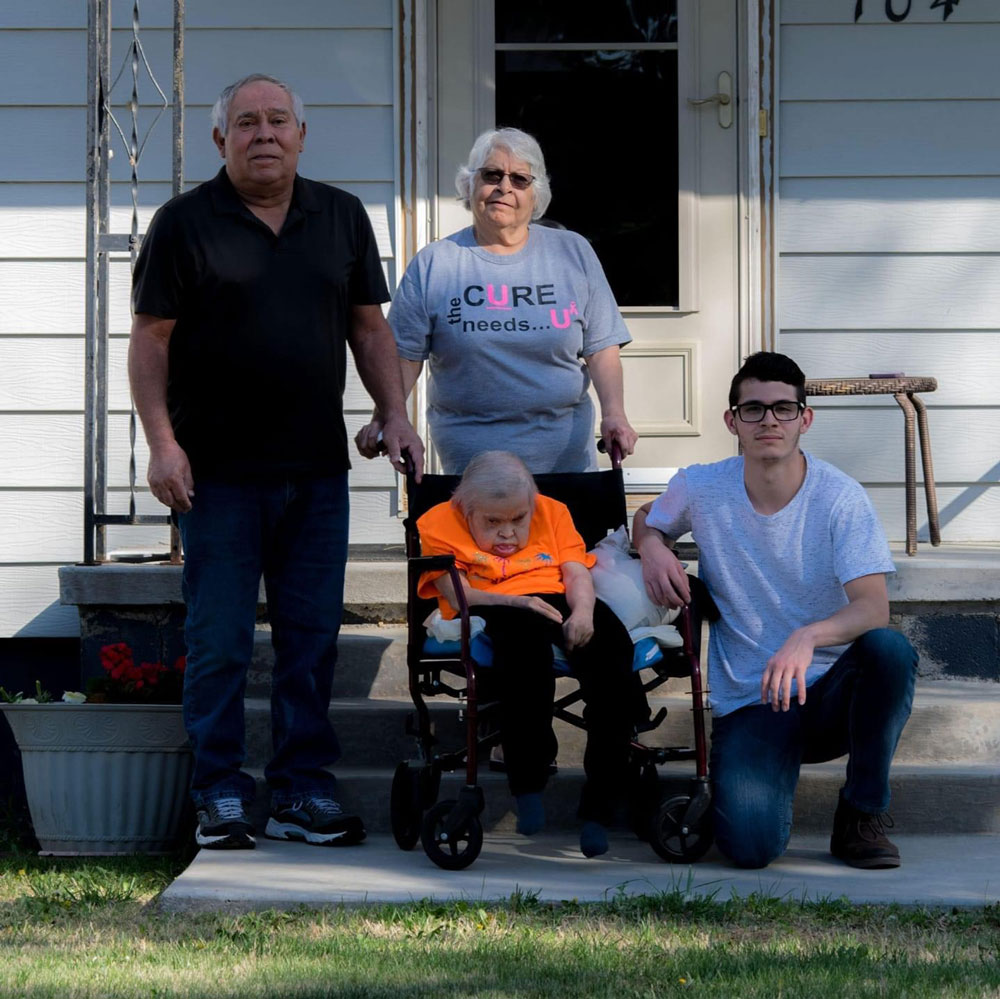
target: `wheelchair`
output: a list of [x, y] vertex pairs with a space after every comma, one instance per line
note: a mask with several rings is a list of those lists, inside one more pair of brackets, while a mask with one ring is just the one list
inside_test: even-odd
[[[422, 556], [416, 523], [420, 516], [436, 504], [449, 500], [460, 476], [424, 475], [419, 485], [407, 475], [408, 516], [404, 522], [407, 560], [407, 661], [409, 690], [415, 710], [407, 719], [407, 732], [416, 739], [416, 758], [400, 762], [395, 771], [390, 794], [390, 825], [398, 848], [411, 851], [419, 840], [427, 856], [442, 869], [461, 870], [474, 863], [482, 848], [484, 793], [477, 780], [480, 763], [501, 740], [498, 726], [491, 724], [495, 706], [488, 699], [488, 669], [481, 663], [480, 636], [470, 641], [469, 611], [452, 555]], [[662, 707], [654, 717], [637, 721], [630, 745], [630, 813], [634, 829], [664, 861], [691, 863], [701, 858], [712, 845], [710, 787], [707, 762], [706, 707], [700, 666], [701, 622], [719, 615], [702, 583], [692, 576], [692, 601], [675, 622], [684, 644], [677, 649], [660, 649], [650, 638], [638, 646], [633, 666], [643, 692], [653, 691], [673, 677], [690, 679], [691, 688], [694, 746], [655, 747], [643, 740], [665, 720], [667, 709]], [[539, 491], [566, 504], [588, 549], [627, 521], [624, 482], [617, 454], [614, 468], [597, 472], [535, 475]], [[448, 571], [460, 603], [461, 641], [443, 644], [429, 639], [422, 624], [436, 602], [417, 598], [417, 585], [422, 572]], [[465, 714], [465, 745], [447, 749], [438, 745], [426, 699], [444, 695], [458, 700]], [[572, 690], [554, 700], [553, 716], [579, 729], [587, 730], [581, 713], [571, 709], [583, 699], [579, 690]], [[694, 760], [695, 774], [686, 785], [675, 782], [665, 791], [657, 768], [665, 764]], [[438, 800], [442, 773], [465, 770], [465, 782], [455, 799]]]

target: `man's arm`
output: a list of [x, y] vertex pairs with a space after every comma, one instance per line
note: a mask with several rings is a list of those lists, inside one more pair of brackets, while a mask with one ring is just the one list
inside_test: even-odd
[[394, 337], [379, 305], [354, 305], [352, 309], [351, 325], [348, 338], [361, 380], [383, 418], [383, 440], [391, 462], [398, 469], [402, 450], [408, 452], [416, 470], [416, 479], [419, 483], [422, 474], [424, 450], [422, 442], [407, 419], [401, 373]]
[[646, 503], [636, 512], [633, 522], [633, 543], [641, 558], [643, 577], [647, 592], [651, 600], [658, 605], [676, 608], [687, 605], [691, 599], [689, 580], [683, 567], [671, 549], [673, 541], [657, 529], [647, 525], [646, 519], [653, 503]]
[[778, 651], [768, 660], [761, 682], [761, 701], [772, 705], [773, 710], [788, 711], [790, 704], [792, 679], [796, 681], [798, 704], [804, 704], [806, 700], [806, 674], [816, 648], [850, 643], [867, 631], [887, 626], [889, 619], [889, 604], [885, 575], [878, 573], [856, 578], [843, 586], [849, 603], [827, 618], [802, 627], [793, 632]]
[[[384, 421], [382, 414], [377, 407], [373, 410], [371, 422], [360, 429], [355, 437], [355, 443], [360, 454], [366, 458], [373, 458], [381, 454], [379, 435], [383, 431]], [[422, 370], [423, 362], [399, 357], [400, 372], [404, 399], [408, 399], [411, 392]]]
[[132, 395], [150, 451], [147, 480], [153, 495], [162, 503], [179, 512], [191, 510], [194, 487], [189, 461], [186, 454], [176, 441], [169, 417], [167, 402], [168, 351], [170, 338], [176, 321], [146, 314], [136, 314], [133, 319], [128, 356], [128, 370]]
[[612, 442], [617, 441], [623, 455], [632, 455], [638, 435], [629, 423], [624, 408], [624, 398], [623, 377], [619, 345], [613, 345], [595, 352], [585, 358], [599, 400], [601, 412], [601, 435], [610, 452]]

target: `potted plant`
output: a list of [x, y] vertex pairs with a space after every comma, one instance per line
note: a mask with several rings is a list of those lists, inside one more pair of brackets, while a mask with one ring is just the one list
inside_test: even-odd
[[102, 855], [170, 852], [176, 844], [187, 799], [192, 760], [181, 712], [184, 658], [169, 666], [159, 663], [135, 663], [130, 647], [118, 642], [100, 650], [104, 675], [89, 680], [86, 693], [66, 692], [61, 701], [54, 701], [36, 682], [36, 697], [9, 694], [0, 686], [0, 709], [8, 720], [21, 753], [28, 807], [42, 855]]

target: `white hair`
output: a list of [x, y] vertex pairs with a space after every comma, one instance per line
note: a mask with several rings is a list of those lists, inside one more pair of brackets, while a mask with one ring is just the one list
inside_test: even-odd
[[451, 503], [467, 518], [480, 503], [522, 498], [526, 498], [533, 507], [538, 490], [531, 472], [517, 455], [506, 451], [494, 450], [480, 453], [470, 460], [451, 499]]
[[225, 134], [228, 126], [229, 112], [233, 97], [243, 87], [256, 82], [264, 82], [273, 84], [284, 90], [288, 96], [292, 106], [292, 111], [297, 123], [301, 126], [304, 121], [304, 106], [301, 99], [286, 83], [270, 75], [259, 73], [255, 73], [244, 77], [227, 86], [221, 93], [213, 106], [211, 113], [212, 124], [221, 134]]
[[527, 163], [534, 180], [530, 188], [534, 196], [533, 220], [543, 216], [551, 201], [551, 189], [541, 148], [534, 136], [516, 128], [502, 128], [482, 133], [475, 141], [470, 151], [467, 163], [459, 167], [455, 179], [456, 189], [460, 202], [466, 209], [470, 209], [470, 202], [476, 175], [496, 149], [502, 149], [508, 152], [512, 158]]

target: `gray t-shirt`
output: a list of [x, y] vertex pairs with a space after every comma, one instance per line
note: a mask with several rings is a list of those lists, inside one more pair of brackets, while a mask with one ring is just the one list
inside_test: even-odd
[[[843, 585], [864, 575], [895, 572], [884, 532], [862, 486], [830, 464], [808, 455], [805, 481], [790, 503], [774, 515], [759, 514], [746, 494], [742, 456], [680, 470], [653, 504], [645, 523], [675, 540], [690, 531], [699, 548], [699, 573], [719, 607], [722, 619], [712, 626], [709, 650], [711, 703], [714, 714], [723, 715], [760, 700], [760, 680], [767, 661], [796, 628], [827, 618], [849, 602]], [[806, 676], [807, 687], [823, 676], [847, 646], [818, 648]]]
[[515, 254], [499, 255], [481, 249], [469, 228], [424, 247], [411, 262], [394, 297], [388, 317], [402, 358], [429, 361], [430, 376], [428, 410], [429, 432], [447, 474], [459, 474], [473, 455], [487, 449], [505, 449], [520, 455], [532, 472], [568, 472], [595, 469], [594, 409], [588, 393], [590, 377], [581, 359], [605, 348], [631, 340], [599, 262], [587, 240], [574, 232], [532, 225], [526, 246]]

